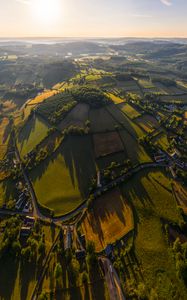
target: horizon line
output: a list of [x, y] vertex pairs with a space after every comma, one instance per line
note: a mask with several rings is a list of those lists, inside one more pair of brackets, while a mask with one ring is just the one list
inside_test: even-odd
[[0, 39], [187, 39], [187, 36], [139, 36], [141, 37], [137, 36], [63, 36], [54, 36], [56, 37], [50, 36], [14, 36], [16, 37], [10, 36], [4, 36], [6, 37], [0, 36]]

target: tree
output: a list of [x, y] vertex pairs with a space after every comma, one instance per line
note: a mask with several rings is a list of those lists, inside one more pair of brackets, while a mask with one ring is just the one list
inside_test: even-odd
[[22, 249], [21, 253], [23, 260], [28, 262], [30, 260], [31, 254], [31, 248], [32, 247], [28, 246], [27, 247]]
[[62, 275], [62, 268], [60, 263], [57, 263], [55, 267], [54, 274], [56, 281], [58, 282], [60, 278]]
[[12, 251], [15, 256], [18, 256], [21, 252], [21, 246], [19, 241], [14, 241], [12, 244]]
[[137, 291], [136, 289], [136, 293], [138, 297], [138, 299], [143, 299], [141, 300], [146, 299], [147, 299], [146, 292], [146, 288], [144, 284], [142, 283], [141, 282], [138, 286]]
[[88, 275], [85, 270], [82, 274], [82, 284], [84, 285], [88, 283]]
[[97, 257], [95, 251], [95, 246], [94, 242], [89, 241], [87, 245], [87, 262], [90, 268], [92, 268], [95, 264], [96, 266], [97, 261]]
[[181, 249], [181, 244], [179, 238], [177, 238], [174, 243], [173, 245], [173, 249], [175, 253], [181, 252], [182, 248]]
[[41, 256], [45, 254], [45, 243], [41, 240], [38, 245], [38, 252], [40, 256], [41, 254]]
[[39, 296], [38, 300], [48, 300], [48, 297], [46, 292], [41, 292], [43, 293]]

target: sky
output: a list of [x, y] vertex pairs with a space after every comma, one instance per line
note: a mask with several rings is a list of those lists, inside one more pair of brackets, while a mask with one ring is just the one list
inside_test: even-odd
[[187, 37], [187, 0], [0, 0], [0, 37]]

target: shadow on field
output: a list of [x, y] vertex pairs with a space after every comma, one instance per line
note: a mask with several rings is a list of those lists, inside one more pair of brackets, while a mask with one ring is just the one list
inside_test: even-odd
[[[133, 201], [135, 198], [139, 199], [139, 200], [144, 207], [146, 208], [147, 204], [148, 203], [152, 205], [154, 205], [154, 204], [143, 184], [142, 181], [143, 178], [147, 178], [149, 182], [150, 181], [151, 181], [153, 185], [154, 185], [149, 176], [149, 171], [142, 171], [135, 175], [134, 175], [133, 179], [123, 186], [122, 191], [124, 197], [128, 200], [131, 205], [131, 206], [133, 213], [135, 229], [135, 234], [137, 234], [137, 226], [139, 222], [139, 218], [138, 213]], [[154, 172], [154, 170], [151, 171]], [[155, 185], [154, 188], [156, 187]]]
[[36, 262], [35, 261], [31, 263], [21, 264], [20, 271], [20, 279], [21, 293], [20, 292], [21, 299], [19, 300], [23, 300], [27, 299], [29, 284], [29, 283], [35, 279], [36, 266]]
[[102, 223], [107, 221], [108, 222], [114, 218], [119, 219], [119, 223], [121, 222], [125, 228], [126, 224], [126, 219], [124, 215], [125, 202], [120, 193], [118, 189], [115, 190], [107, 193], [101, 197], [95, 199], [93, 208], [91, 211], [92, 217], [88, 219], [88, 222], [93, 231], [94, 234], [97, 235], [100, 242], [103, 247], [107, 246], [104, 244], [105, 238], [105, 231], [104, 233]]
[[4, 145], [7, 141], [11, 133], [12, 125], [13, 121], [9, 121], [9, 123], [6, 127], [3, 134], [3, 143]]
[[36, 117], [33, 115], [26, 123], [19, 133], [18, 138], [18, 142], [21, 146], [21, 150], [22, 149], [24, 142], [28, 141], [28, 140], [30, 136], [31, 132], [35, 130], [36, 121]]
[[5, 203], [9, 201], [10, 199], [14, 199], [15, 197], [15, 184], [13, 180], [9, 179], [5, 180], [2, 183], [2, 188], [4, 192], [4, 199]]
[[96, 170], [94, 154], [92, 148], [92, 143], [90, 135], [85, 137], [70, 137], [67, 141], [63, 148], [62, 153], [64, 157], [65, 163], [69, 171], [73, 185], [75, 185], [75, 181], [77, 180], [79, 189], [81, 193], [82, 196], [84, 197], [88, 195], [88, 187], [90, 186], [91, 180], [96, 173]]
[[[92, 267], [92, 272], [90, 272], [90, 282], [91, 280], [90, 288], [91, 294], [93, 299], [105, 300], [105, 292], [104, 281], [102, 277], [99, 267], [97, 263], [93, 269]], [[87, 299], [86, 297], [85, 300]]]
[[[37, 167], [31, 171], [31, 177], [33, 182], [41, 178], [47, 170], [49, 164], [53, 162], [57, 159], [59, 155], [63, 156], [65, 163], [66, 167], [69, 172], [73, 186], [76, 186], [76, 182], [78, 182], [78, 187], [80, 191], [82, 197], [85, 198], [88, 194], [88, 188], [90, 184], [93, 177], [96, 173], [96, 169], [94, 155], [92, 150], [91, 137], [89, 136], [71, 136], [64, 140], [55, 153], [54, 153]], [[63, 177], [62, 179], [62, 188], [63, 186]]]
[[19, 263], [14, 259], [10, 257], [7, 257], [0, 261], [0, 299], [6, 300], [10, 300], [12, 299], [12, 295], [15, 287], [15, 285], [19, 270]]
[[132, 121], [115, 105], [110, 105], [107, 110], [108, 110], [111, 115], [118, 125], [121, 125], [123, 129], [125, 129], [132, 137], [133, 138], [138, 139], [138, 135], [136, 131], [132, 125]]

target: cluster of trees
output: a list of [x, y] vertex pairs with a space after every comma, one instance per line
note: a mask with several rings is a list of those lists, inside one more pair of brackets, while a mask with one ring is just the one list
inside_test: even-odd
[[41, 163], [44, 160], [49, 156], [52, 152], [47, 151], [47, 149], [36, 147], [37, 148], [33, 149], [31, 153], [26, 157], [25, 162], [25, 167], [30, 170], [34, 167]]
[[44, 257], [46, 253], [45, 236], [45, 235], [42, 230], [42, 225], [38, 222], [40, 221], [36, 221], [33, 229], [32, 230], [30, 235], [26, 242], [25, 247], [24, 246], [21, 250], [21, 258], [23, 263], [29, 263], [33, 261], [40, 261], [40, 259]]
[[[53, 143], [52, 141], [53, 137], [51, 136], [53, 133], [57, 133], [58, 135], [57, 129], [54, 127], [53, 127], [49, 129], [46, 137], [38, 144], [36, 146], [31, 152], [24, 156], [24, 163], [26, 168], [30, 170], [35, 166], [36, 166], [42, 162], [44, 160], [51, 155], [58, 145], [61, 143], [63, 136], [59, 134], [59, 138], [57, 143], [57, 140], [56, 139]], [[48, 144], [48, 139], [50, 135], [51, 137], [50, 136], [51, 139], [49, 143]], [[46, 141], [47, 139], [47, 143]]]
[[87, 244], [87, 249], [86, 247], [87, 254], [86, 259], [89, 269], [91, 270], [95, 267], [97, 266], [98, 260], [95, 250], [95, 246], [94, 242], [90, 241], [88, 241]]
[[56, 121], [57, 122], [62, 119], [71, 108], [76, 104], [69, 90], [67, 90], [61, 93], [57, 93], [56, 95], [50, 97], [41, 103], [37, 108], [36, 112], [54, 123]]
[[[59, 134], [58, 146], [56, 140], [55, 143], [49, 143], [49, 147], [48, 145], [45, 147], [43, 146], [45, 141], [49, 136], [57, 131], [55, 127], [49, 129], [47, 137], [46, 137], [28, 154], [24, 157], [25, 163], [25, 167], [30, 170], [35, 166], [39, 164], [52, 154], [55, 149], [59, 146], [64, 137], [77, 135], [81, 136], [89, 133], [90, 127], [90, 122], [88, 119], [85, 123], [85, 127], [74, 126], [70, 126], [63, 131], [61, 135]], [[18, 170], [13, 170], [15, 174], [16, 171], [16, 178], [20, 175], [22, 174], [20, 169]]]
[[177, 118], [177, 116], [173, 115], [168, 121], [164, 123], [165, 128], [168, 130], [170, 130], [176, 132], [178, 134], [182, 134], [185, 129], [185, 126], [183, 121], [181, 117], [181, 119]]
[[[126, 160], [122, 163], [121, 164], [116, 162], [111, 162], [111, 163], [102, 173], [103, 176], [106, 181], [110, 181], [115, 179], [117, 176], [122, 175], [128, 172], [131, 167], [132, 167], [131, 161], [129, 160], [130, 159]], [[115, 173], [117, 172], [116, 171], [120, 168], [124, 168], [123, 169], [119, 175]]]
[[1, 235], [0, 241], [1, 239], [0, 246], [0, 256], [1, 260], [4, 256], [8, 255], [12, 255], [16, 257], [20, 252], [21, 250], [21, 246], [19, 240], [19, 236], [21, 224], [20, 218], [18, 217], [12, 217], [5, 221], [4, 227], [4, 231]]
[[151, 134], [148, 134], [139, 138], [139, 144], [145, 147], [145, 148], [150, 154], [151, 155], [156, 154], [154, 153], [158, 150], [156, 146], [152, 143], [151, 139], [151, 137], [152, 139]]
[[183, 243], [182, 245], [178, 237], [174, 242], [173, 247], [173, 251], [175, 259], [176, 265], [177, 275], [184, 280], [185, 284], [187, 284], [187, 243]]
[[10, 255], [14, 257], [19, 257], [21, 258], [23, 262], [29, 262], [37, 258], [38, 260], [45, 255], [45, 237], [43, 233], [42, 232], [42, 228], [38, 222], [36, 222], [31, 234], [26, 243], [25, 247], [22, 247], [20, 243], [20, 232], [22, 224], [22, 220], [18, 217], [12, 217], [5, 221], [4, 231], [1, 236], [0, 251], [0, 259], [2, 259], [6, 256]]
[[75, 136], [79, 135], [81, 136], [89, 133], [90, 127], [90, 123], [87, 123], [86, 121], [85, 125], [87, 126], [83, 127], [75, 126], [72, 125], [67, 128], [63, 131], [63, 135], [66, 137], [70, 135], [77, 135]]
[[94, 87], [82, 86], [82, 87], [74, 89], [71, 92], [72, 95], [77, 102], [85, 103], [89, 105], [90, 107], [95, 108], [99, 108], [109, 104], [113, 102], [112, 101], [109, 97], [106, 96], [104, 92], [103, 92], [99, 89]]
[[57, 110], [49, 117], [49, 121], [53, 124], [56, 124], [60, 122], [67, 114], [67, 113], [75, 107], [77, 103], [76, 101], [71, 101], [73, 102], [69, 102]]

